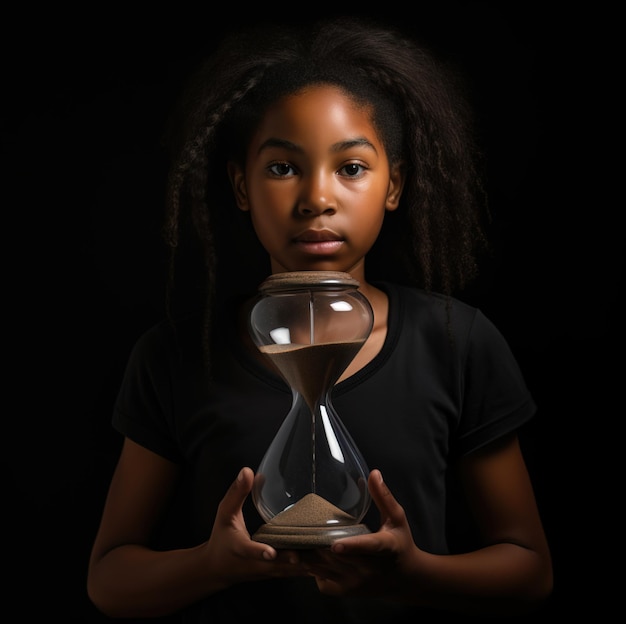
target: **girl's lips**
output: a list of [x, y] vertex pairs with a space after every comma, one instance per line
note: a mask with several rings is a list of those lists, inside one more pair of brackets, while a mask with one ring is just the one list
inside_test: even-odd
[[338, 234], [330, 230], [307, 230], [296, 237], [294, 241], [297, 246], [307, 253], [314, 255], [327, 255], [335, 252], [343, 245], [343, 238]]
[[307, 253], [314, 255], [327, 255], [336, 252], [343, 244], [343, 240], [326, 240], [320, 241], [296, 240], [296, 245]]

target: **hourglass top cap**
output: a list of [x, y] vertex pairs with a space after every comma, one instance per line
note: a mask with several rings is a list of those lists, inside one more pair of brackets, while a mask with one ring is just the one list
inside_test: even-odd
[[261, 292], [290, 290], [302, 288], [315, 289], [317, 288], [325, 290], [352, 288], [357, 289], [360, 285], [359, 281], [355, 279], [348, 273], [335, 271], [297, 271], [295, 272], [286, 272], [274, 274], [270, 276], [260, 285], [259, 289]]

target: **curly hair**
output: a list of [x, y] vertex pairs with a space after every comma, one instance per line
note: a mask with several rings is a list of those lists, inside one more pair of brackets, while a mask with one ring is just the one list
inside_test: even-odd
[[477, 275], [477, 252], [486, 245], [483, 227], [488, 211], [481, 181], [481, 155], [474, 132], [472, 115], [460, 76], [423, 46], [396, 29], [359, 18], [339, 17], [301, 26], [260, 24], [226, 36], [195, 73], [180, 103], [178, 120], [169, 133], [171, 156], [164, 235], [171, 253], [170, 284], [173, 288], [176, 252], [187, 223], [201, 249], [206, 271], [203, 282], [208, 328], [214, 298], [224, 283], [218, 269], [228, 256], [243, 263], [235, 277], [261, 281], [270, 269], [242, 212], [236, 209], [225, 162], [243, 158], [248, 138], [268, 106], [282, 96], [297, 92], [310, 84], [336, 84], [358, 102], [371, 106], [374, 123], [392, 163], [403, 162], [407, 179], [398, 210], [386, 214], [382, 231], [365, 264], [368, 280], [393, 275], [395, 280], [449, 295], [462, 288]]

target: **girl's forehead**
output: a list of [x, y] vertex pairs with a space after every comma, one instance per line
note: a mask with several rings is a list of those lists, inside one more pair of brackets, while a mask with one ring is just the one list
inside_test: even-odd
[[300, 89], [293, 93], [282, 96], [267, 109], [264, 116], [264, 121], [301, 121], [305, 123], [336, 124], [349, 124], [354, 123], [372, 125], [371, 112], [370, 107], [358, 102], [354, 96], [337, 86], [324, 84], [317, 84]]
[[280, 98], [265, 112], [248, 145], [248, 155], [257, 155], [269, 148], [282, 148], [292, 152], [313, 155], [327, 155], [345, 153], [345, 150], [358, 148], [371, 150], [381, 156], [387, 152], [372, 120], [369, 108], [359, 103], [343, 90], [331, 85], [317, 85]]

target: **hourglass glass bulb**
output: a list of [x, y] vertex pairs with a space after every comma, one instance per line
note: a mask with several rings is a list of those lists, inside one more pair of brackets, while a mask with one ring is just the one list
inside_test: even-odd
[[374, 321], [370, 303], [358, 290], [359, 283], [347, 273], [323, 272], [295, 272], [272, 275], [260, 286], [260, 295], [250, 314], [250, 331], [256, 346], [272, 361], [292, 390], [292, 406], [258, 468], [252, 493], [253, 501], [266, 524], [254, 538], [281, 547], [306, 547], [328, 543], [341, 536], [368, 531], [360, 522], [370, 505], [367, 483], [368, 470], [366, 463], [332, 405], [331, 394], [335, 383], [369, 336]]

